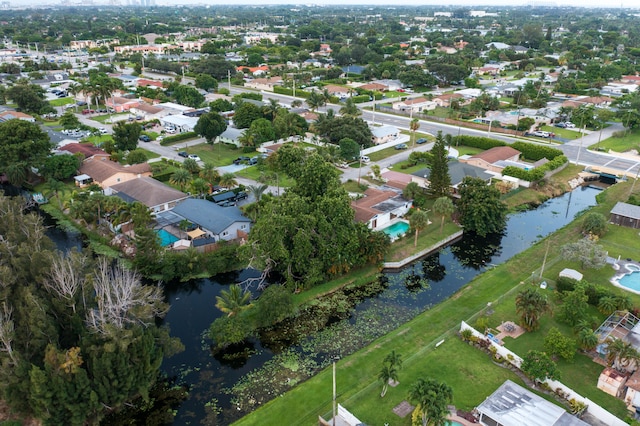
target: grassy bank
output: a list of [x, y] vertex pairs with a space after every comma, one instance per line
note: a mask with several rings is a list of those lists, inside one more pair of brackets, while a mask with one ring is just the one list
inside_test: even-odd
[[[474, 325], [478, 317], [487, 313], [487, 304], [491, 301], [490, 325], [499, 325], [502, 320], [516, 320], [514, 301], [515, 296], [531, 279], [531, 270], [540, 268], [546, 251], [549, 249], [544, 277], [554, 277], [560, 267], [567, 267], [566, 262], [560, 260], [560, 248], [563, 243], [575, 241], [579, 233], [580, 221], [575, 221], [548, 237], [550, 244], [544, 240], [535, 244], [528, 250], [515, 256], [508, 262], [492, 269], [477, 277], [453, 296], [361, 350], [337, 363], [338, 401], [351, 411], [362, 421], [368, 424], [410, 425], [410, 417], [400, 419], [390, 410], [407, 397], [409, 386], [419, 377], [432, 377], [446, 382], [454, 389], [454, 404], [463, 409], [471, 409], [491, 393], [506, 378], [512, 378], [509, 373], [491, 363], [487, 357], [457, 341], [456, 332], [462, 319]], [[328, 369], [238, 421], [237, 425], [315, 424], [318, 416], [327, 416], [331, 409], [332, 372]], [[618, 416], [624, 417], [626, 411], [619, 401], [596, 389], [597, 375], [602, 368], [580, 354], [573, 361], [559, 363], [564, 382], [578, 392], [591, 398]], [[403, 355], [405, 362], [400, 374], [400, 386], [390, 389], [384, 400], [379, 395], [381, 386], [377, 379], [382, 360], [392, 349]], [[506, 345], [522, 355], [533, 346], [539, 347], [547, 329], [555, 324], [556, 318], [547, 316], [540, 332], [526, 334]], [[599, 197], [600, 204], [592, 210], [607, 214], [617, 200], [626, 200], [631, 182], [618, 184]], [[618, 233], [625, 229], [613, 229], [601, 241], [605, 247], [625, 243], [619, 241]], [[584, 279], [601, 284], [604, 272], [586, 270]], [[634, 305], [640, 304], [640, 296], [631, 295]], [[637, 243], [627, 249], [637, 253]], [[435, 344], [443, 339], [444, 343], [436, 349]]]

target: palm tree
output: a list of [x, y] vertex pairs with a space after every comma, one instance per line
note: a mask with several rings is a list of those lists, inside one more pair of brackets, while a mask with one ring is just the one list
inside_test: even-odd
[[383, 362], [388, 363], [393, 366], [399, 368], [397, 369], [401, 369], [403, 361], [402, 360], [402, 355], [395, 352], [395, 350], [392, 350], [385, 358]]
[[195, 178], [191, 183], [191, 188], [194, 193], [198, 194], [199, 198], [200, 197], [205, 193], [208, 191], [209, 187], [208, 183], [203, 179], [201, 178]]
[[181, 191], [183, 191], [186, 184], [190, 181], [192, 177], [191, 173], [187, 170], [183, 168], [177, 170], [171, 175], [170, 179], [170, 183], [180, 186]]
[[352, 98], [348, 98], [346, 101], [344, 106], [340, 108], [339, 113], [344, 116], [359, 117], [362, 113], [362, 112], [357, 106], [353, 100]]
[[312, 91], [308, 97], [307, 96], [306, 102], [309, 107], [314, 113], [316, 109], [317, 109], [325, 104], [324, 102], [323, 95], [316, 91]]
[[602, 313], [608, 316], [612, 313], [617, 309], [618, 302], [614, 296], [604, 296], [600, 298], [597, 309]]
[[200, 169], [200, 168], [196, 160], [191, 158], [188, 158], [183, 161], [182, 166], [185, 170], [187, 170], [190, 174], [194, 174], [199, 173]]
[[598, 344], [599, 340], [598, 336], [596, 332], [590, 328], [581, 328], [577, 335], [580, 346], [583, 350], [591, 350], [595, 348]]
[[415, 135], [420, 126], [419, 120], [417, 118], [413, 118], [415, 119], [412, 119], [409, 126], [412, 133], [412, 138], [413, 140], [412, 147], [415, 147]]
[[47, 183], [48, 194], [50, 194], [49, 198], [54, 197], [58, 200], [60, 210], [64, 209], [63, 208], [63, 202], [60, 195], [68, 190], [68, 188], [63, 182], [50, 178]]
[[239, 285], [235, 284], [231, 284], [228, 290], [222, 290], [219, 296], [216, 296], [216, 302], [215, 306], [230, 317], [235, 315], [250, 306], [251, 294], [249, 291], [243, 291]]
[[270, 117], [272, 123], [274, 122], [276, 117], [278, 114], [278, 110], [281, 108], [280, 105], [276, 99], [269, 98], [269, 103], [268, 103], [262, 107], [262, 111], [265, 116], [266, 117]]
[[302, 106], [303, 102], [301, 101], [302, 100], [296, 99], [291, 102], [291, 107], [294, 108], [300, 108]]
[[631, 371], [635, 369], [640, 359], [640, 353], [636, 350], [632, 344], [617, 338], [610, 338], [607, 342], [607, 362], [616, 370], [622, 372]]
[[418, 246], [417, 245], [417, 241], [419, 232], [426, 228], [428, 226], [429, 222], [428, 216], [426, 211], [421, 210], [417, 210], [413, 212], [410, 218], [410, 224], [411, 228], [415, 231], [414, 243], [414, 247]]
[[259, 202], [261, 198], [264, 193], [268, 188], [268, 185], [264, 184], [260, 185], [252, 185], [248, 186], [248, 188], [250, 192], [254, 197], [256, 202]]
[[438, 198], [434, 203], [432, 209], [437, 213], [441, 215], [441, 227], [440, 231], [442, 234], [444, 223], [445, 217], [450, 215], [454, 212], [455, 208], [453, 203], [449, 197], [444, 196]]
[[219, 185], [228, 189], [237, 185], [237, 181], [235, 179], [235, 175], [232, 173], [226, 173], [221, 176]]
[[447, 424], [447, 417], [448, 411], [447, 406], [453, 399], [453, 392], [450, 386], [432, 379], [424, 379], [420, 378], [412, 387], [410, 391], [409, 397], [411, 401], [417, 404], [422, 416], [422, 422], [423, 426], [430, 424], [439, 426]]
[[200, 170], [199, 175], [200, 177], [210, 184], [214, 184], [216, 182], [220, 179], [220, 174], [212, 163], [205, 163], [202, 169]]
[[392, 364], [384, 363], [378, 377], [383, 383], [383, 387], [380, 396], [384, 397], [387, 391], [390, 382], [397, 382], [398, 378], [398, 369]]
[[529, 331], [537, 329], [541, 315], [545, 312], [550, 311], [550, 305], [546, 297], [531, 287], [520, 292], [516, 297], [516, 310], [521, 316], [521, 320], [523, 327]]

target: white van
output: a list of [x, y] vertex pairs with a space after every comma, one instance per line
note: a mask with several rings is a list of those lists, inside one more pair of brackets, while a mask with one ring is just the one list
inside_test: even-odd
[[370, 158], [367, 156], [361, 156], [360, 159], [361, 162], [368, 163], [370, 162]]

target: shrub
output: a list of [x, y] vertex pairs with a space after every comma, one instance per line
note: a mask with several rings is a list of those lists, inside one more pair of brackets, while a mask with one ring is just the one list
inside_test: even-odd
[[485, 137], [470, 136], [464, 135], [461, 135], [453, 137], [452, 141], [454, 145], [463, 145], [483, 149], [488, 149], [499, 146], [504, 146], [507, 144], [501, 141]]
[[567, 277], [559, 277], [556, 282], [556, 287], [559, 292], [562, 293], [570, 291], [573, 291], [575, 287], [578, 282], [577, 280]]
[[171, 136], [167, 137], [159, 143], [163, 146], [174, 144], [173, 143], [181, 141], [198, 137], [197, 133], [193, 132], [183, 132], [185, 133], [181, 133]]

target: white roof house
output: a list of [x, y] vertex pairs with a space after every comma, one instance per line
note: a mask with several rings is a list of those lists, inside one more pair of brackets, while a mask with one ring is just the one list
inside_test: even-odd
[[194, 108], [175, 103], [171, 102], [167, 102], [163, 103], [160, 103], [154, 106], [164, 109], [167, 113], [172, 114], [181, 114], [185, 112], [192, 111], [194, 110]]
[[169, 125], [175, 127], [180, 133], [185, 132], [189, 132], [193, 131], [199, 119], [198, 117], [193, 117], [182, 115], [168, 115], [160, 118], [161, 125], [165, 126]]

